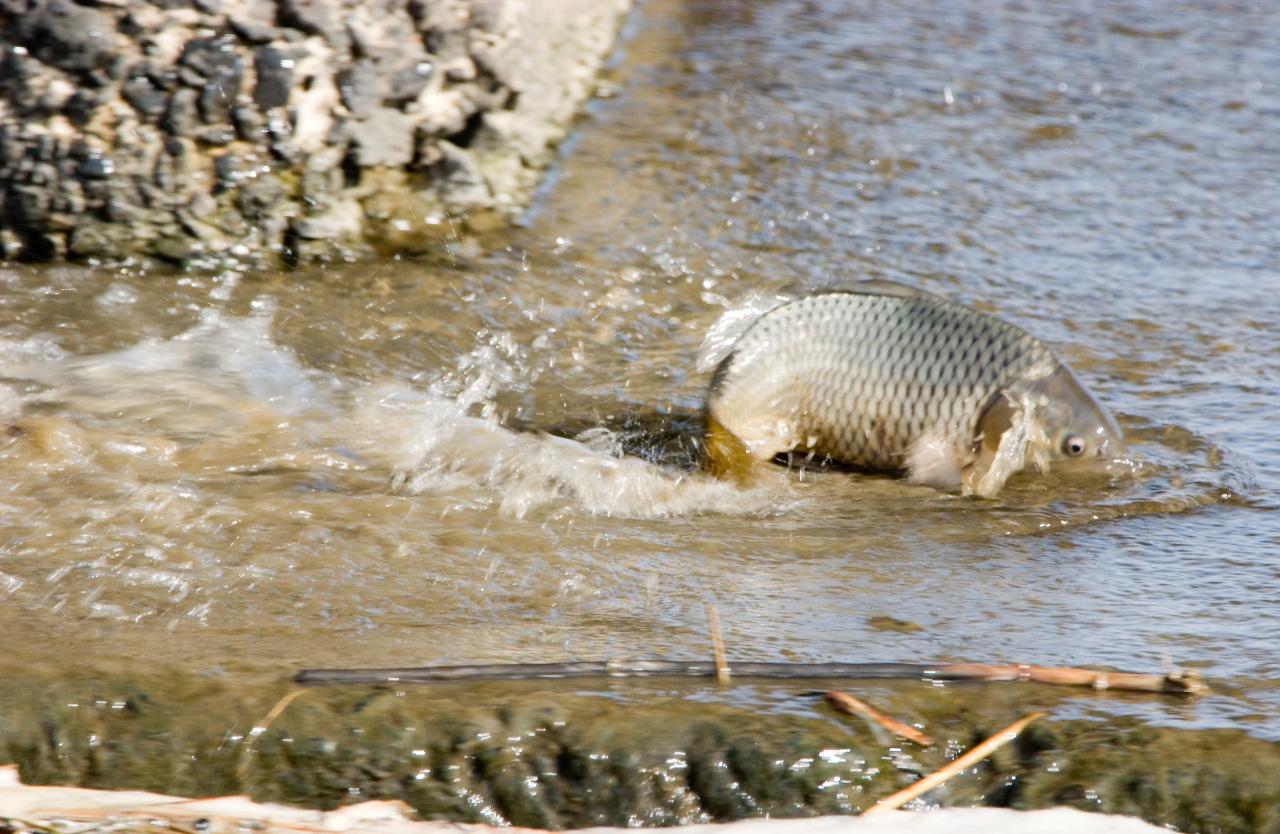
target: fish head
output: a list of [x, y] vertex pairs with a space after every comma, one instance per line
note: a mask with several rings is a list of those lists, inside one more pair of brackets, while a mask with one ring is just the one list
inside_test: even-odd
[[1022, 397], [1024, 402], [1033, 405], [1030, 411], [1041, 424], [1038, 439], [1039, 451], [1055, 463], [1062, 462], [1118, 459], [1124, 455], [1126, 449], [1123, 433], [1110, 413], [1083, 386], [1067, 365], [1060, 363], [1052, 372], [1031, 383]]

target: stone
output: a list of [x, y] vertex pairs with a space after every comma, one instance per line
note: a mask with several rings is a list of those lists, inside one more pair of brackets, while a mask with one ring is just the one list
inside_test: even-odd
[[219, 251], [230, 247], [230, 243], [217, 227], [207, 222], [188, 208], [181, 208], [176, 211], [176, 215], [182, 228], [188, 232], [192, 237], [203, 243], [206, 251]]
[[[549, 150], [568, 130], [573, 110], [591, 91], [591, 79], [630, 0], [0, 0], [0, 238], [27, 257], [116, 258], [144, 252], [171, 260], [200, 256], [230, 238], [252, 258], [347, 257], [353, 253], [419, 251], [434, 235], [415, 228], [417, 214], [443, 221], [483, 209], [503, 217], [531, 193], [537, 168], [551, 159]], [[120, 236], [94, 224], [127, 226]], [[408, 214], [388, 207], [416, 206]]]
[[379, 106], [385, 90], [385, 82], [379, 74], [376, 65], [372, 61], [362, 60], [338, 72], [336, 79], [340, 96], [343, 104], [355, 117], [362, 119], [369, 118]]
[[169, 100], [168, 109], [162, 124], [165, 129], [177, 136], [192, 136], [199, 126], [198, 94], [195, 90], [185, 87], [176, 91]]
[[93, 90], [82, 89], [76, 91], [64, 106], [63, 112], [70, 122], [77, 127], [84, 127], [92, 118], [101, 101]]
[[145, 216], [144, 210], [131, 198], [118, 190], [106, 198], [102, 214], [105, 219], [116, 224], [140, 227]]
[[77, 168], [77, 176], [82, 179], [89, 180], [106, 180], [115, 173], [115, 163], [109, 158], [96, 154], [92, 154], [84, 159]]
[[68, 236], [68, 252], [78, 258], [87, 258], [118, 260], [143, 250], [153, 237], [148, 227], [133, 228], [125, 224], [89, 217], [81, 220]]
[[379, 191], [363, 201], [366, 235], [378, 250], [389, 254], [398, 252], [419, 253], [431, 251], [437, 248], [455, 233], [450, 224], [445, 222], [446, 212], [438, 197], [432, 192], [406, 192], [402, 189], [394, 191]]
[[250, 107], [234, 107], [231, 114], [233, 125], [239, 138], [243, 141], [252, 142], [261, 139], [265, 130], [266, 120], [258, 111]]
[[359, 203], [353, 200], [337, 200], [324, 210], [310, 216], [294, 219], [291, 230], [299, 237], [308, 240], [342, 240], [356, 237], [361, 233], [363, 222], [363, 211]]
[[401, 167], [409, 164], [413, 160], [415, 121], [413, 117], [396, 109], [379, 107], [370, 116], [349, 125], [357, 164], [362, 167]]
[[192, 260], [205, 252], [203, 242], [190, 236], [182, 234], [177, 229], [174, 233], [166, 234], [157, 239], [151, 248], [152, 252], [161, 259], [180, 265]]
[[237, 137], [234, 129], [228, 126], [215, 126], [203, 130], [196, 134], [196, 139], [205, 145], [212, 147], [222, 147], [231, 143]]
[[472, 207], [485, 207], [491, 203], [492, 196], [473, 155], [467, 151], [443, 140], [437, 143], [443, 158], [431, 169], [439, 178], [445, 204], [451, 208], [463, 206]]
[[225, 154], [215, 158], [214, 163], [214, 170], [217, 181], [215, 191], [224, 190], [235, 184], [240, 178], [240, 160], [235, 154]]
[[106, 65], [112, 53], [115, 18], [107, 13], [76, 4], [70, 0], [47, 0], [27, 13], [17, 15], [16, 41], [24, 44], [31, 53], [42, 61], [65, 71], [76, 73], [83, 73]]
[[348, 48], [350, 41], [336, 3], [331, 0], [280, 0], [278, 7], [278, 20], [280, 24], [298, 29], [305, 33], [319, 36], [343, 51]]
[[254, 68], [256, 79], [253, 95], [254, 103], [263, 110], [286, 105], [289, 100], [294, 63], [294, 59], [277, 49], [265, 46], [255, 51], [254, 60]]
[[401, 104], [417, 99], [426, 87], [433, 71], [433, 66], [430, 62], [423, 60], [404, 67], [390, 76], [385, 96], [390, 103]]
[[206, 124], [222, 125], [230, 122], [231, 112], [231, 104], [235, 97], [235, 93], [225, 88], [218, 81], [209, 81], [202, 86], [198, 95], [197, 108], [201, 120]]
[[168, 103], [167, 98], [163, 91], [157, 89], [146, 76], [132, 78], [124, 84], [121, 92], [126, 101], [145, 118], [149, 120], [155, 120], [165, 113]]
[[44, 224], [50, 214], [50, 196], [47, 190], [39, 186], [23, 185], [11, 185], [6, 193], [3, 205], [5, 212], [15, 220], [19, 226], [29, 226], [38, 227]]
[[230, 79], [236, 79], [234, 92], [238, 93], [239, 84], [238, 79], [243, 69], [243, 60], [237, 52], [235, 39], [227, 34], [219, 37], [195, 38], [188, 41], [184, 46], [180, 60], [181, 67], [191, 71], [198, 80], [223, 83], [230, 89]]
[[236, 205], [243, 218], [256, 222], [265, 216], [275, 207], [283, 202], [286, 197], [285, 190], [278, 177], [270, 174], [262, 174], [243, 184], [238, 191]]
[[22, 256], [24, 245], [23, 239], [14, 231], [8, 228], [0, 228], [0, 258], [7, 260], [16, 260]]
[[280, 39], [284, 34], [279, 28], [262, 22], [247, 20], [234, 16], [228, 16], [228, 23], [239, 37], [252, 44], [267, 44]]

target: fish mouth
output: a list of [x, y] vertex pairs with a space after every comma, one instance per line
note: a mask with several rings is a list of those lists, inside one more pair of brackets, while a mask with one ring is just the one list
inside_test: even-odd
[[1074, 459], [1067, 457], [1067, 461], [1086, 465], [1093, 464], [1103, 464], [1125, 458], [1129, 452], [1122, 432], [1109, 412], [1094, 400], [1095, 416], [1102, 423], [1095, 429], [1095, 437], [1092, 442], [1093, 449], [1090, 455]]

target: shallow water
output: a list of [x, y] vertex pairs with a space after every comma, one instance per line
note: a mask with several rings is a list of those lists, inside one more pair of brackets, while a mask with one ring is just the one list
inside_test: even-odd
[[[218, 273], [169, 276], [152, 270], [9, 266], [0, 271], [0, 414], [12, 428], [0, 446], [0, 627], [11, 664], [51, 670], [166, 666], [261, 681], [304, 667], [705, 656], [704, 604], [717, 604], [732, 657], [822, 661], [957, 659], [1160, 669], [1163, 655], [1204, 672], [1220, 693], [1191, 705], [1140, 699], [1067, 701], [1055, 715], [1135, 714], [1166, 726], [1238, 728], [1280, 740], [1280, 461], [1273, 414], [1280, 401], [1280, 229], [1274, 222], [1280, 154], [1280, 11], [1244, 3], [1027, 6], [962, 2], [924, 6], [819, 0], [756, 3], [649, 0], [633, 18], [612, 74], [519, 230], [495, 236], [458, 235], [436, 258], [344, 265], [289, 274]], [[773, 471], [751, 491], [712, 481], [687, 467], [707, 374], [695, 365], [705, 333], [724, 312], [769, 295], [868, 277], [896, 279], [994, 311], [1053, 343], [1126, 428], [1141, 467], [1111, 476], [1018, 478], [995, 500], [960, 498], [885, 478]]]

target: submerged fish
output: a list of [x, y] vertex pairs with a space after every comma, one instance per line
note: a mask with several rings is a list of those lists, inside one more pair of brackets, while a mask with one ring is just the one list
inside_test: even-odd
[[1012, 324], [940, 297], [887, 281], [870, 281], [846, 291], [825, 292], [787, 302], [761, 315], [746, 328], [715, 371], [706, 403], [707, 449], [712, 470], [722, 475], [743, 476], [756, 461], [766, 461], [782, 453], [797, 452], [865, 469], [905, 473], [911, 481], [986, 496], [995, 495], [1011, 475], [1031, 464], [1046, 471], [1052, 461], [1107, 459], [1123, 453], [1124, 438], [1114, 420], [1049, 347]]

